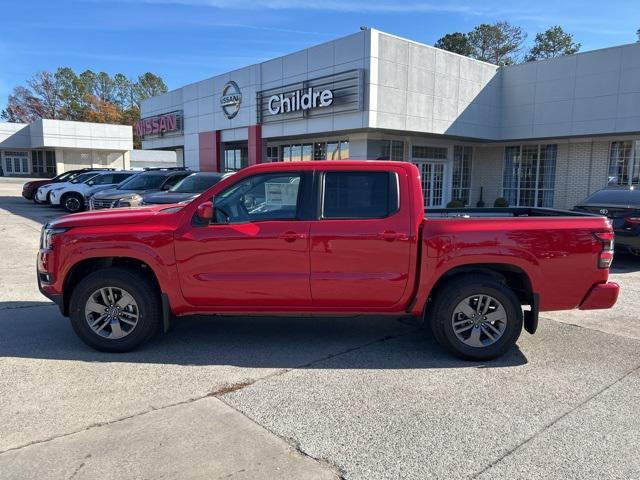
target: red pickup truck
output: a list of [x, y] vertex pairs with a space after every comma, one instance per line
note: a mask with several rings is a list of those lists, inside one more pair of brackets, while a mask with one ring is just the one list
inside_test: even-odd
[[159, 206], [80, 213], [62, 217], [43, 227], [37, 266], [39, 288], [68, 316], [77, 335], [90, 346], [103, 351], [127, 351], [142, 343], [157, 331], [168, 328], [170, 317], [194, 314], [285, 314], [306, 313], [342, 315], [360, 314], [413, 315], [429, 323], [436, 339], [455, 354], [483, 361], [501, 355], [516, 342], [522, 329], [535, 333], [539, 311], [611, 308], [618, 297], [619, 285], [607, 281], [615, 243], [611, 226], [605, 217], [575, 212], [536, 208], [460, 209], [425, 210], [418, 168], [409, 163], [382, 161], [328, 161], [264, 164], [249, 167], [222, 181], [187, 205]]

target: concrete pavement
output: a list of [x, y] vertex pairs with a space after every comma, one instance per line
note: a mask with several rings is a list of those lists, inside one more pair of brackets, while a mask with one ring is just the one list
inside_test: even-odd
[[307, 318], [195, 317], [178, 320], [167, 337], [156, 339], [139, 351], [119, 356], [90, 350], [75, 337], [66, 319], [36, 290], [34, 266], [40, 224], [59, 213], [48, 207], [37, 207], [18, 197], [20, 182], [0, 179], [0, 232], [4, 243], [0, 256], [0, 478], [32, 478], [358, 478], [640, 478], [640, 422], [637, 414], [640, 358], [636, 294], [640, 288], [640, 263], [633, 259], [616, 260], [615, 278], [623, 285], [621, 302], [614, 310], [603, 312], [556, 312], [546, 315], [536, 336], [523, 333], [517, 349], [501, 359], [482, 365], [449, 357], [429, 336], [405, 320], [360, 317], [339, 319]]

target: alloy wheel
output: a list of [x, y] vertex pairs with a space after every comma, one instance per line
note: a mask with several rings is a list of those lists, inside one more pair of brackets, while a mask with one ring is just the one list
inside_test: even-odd
[[131, 294], [119, 287], [103, 287], [93, 292], [89, 297], [85, 306], [85, 318], [90, 328], [97, 334], [105, 338], [112, 339], [118, 339], [123, 338], [130, 334], [135, 328], [138, 323], [139, 317], [139, 309], [137, 303]]
[[451, 319], [454, 333], [460, 341], [469, 346], [479, 348], [490, 346], [499, 340], [505, 332], [507, 321], [507, 315], [505, 309], [499, 300], [489, 295], [480, 294], [470, 296], [462, 300], [455, 308]]
[[81, 206], [80, 202], [78, 198], [74, 196], [72, 196], [65, 200], [65, 206], [68, 211], [73, 212], [80, 210]]

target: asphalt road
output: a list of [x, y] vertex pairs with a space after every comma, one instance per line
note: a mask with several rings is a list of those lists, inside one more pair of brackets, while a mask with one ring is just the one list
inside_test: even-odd
[[624, 286], [617, 308], [602, 312], [556, 312], [544, 315], [537, 335], [523, 334], [517, 348], [501, 359], [484, 364], [460, 361], [448, 355], [423, 331], [406, 319], [353, 318], [186, 318], [175, 322], [170, 333], [138, 351], [122, 355], [99, 354], [76, 339], [66, 319], [37, 291], [34, 270], [40, 224], [60, 213], [48, 207], [37, 207], [19, 197], [20, 181], [0, 179], [0, 234], [4, 242], [0, 255], [0, 479], [51, 478], [423, 478], [534, 478], [619, 479], [640, 478], [640, 320], [640, 260], [618, 257], [612, 277]]

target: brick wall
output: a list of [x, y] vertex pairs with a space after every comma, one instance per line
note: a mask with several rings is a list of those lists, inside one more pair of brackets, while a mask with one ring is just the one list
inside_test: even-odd
[[478, 147], [474, 147], [474, 151], [472, 173], [471, 206], [476, 206], [480, 196], [480, 187], [483, 187], [483, 198], [487, 207], [492, 207], [494, 200], [502, 195], [502, 182], [503, 168], [504, 146], [500, 146]]

